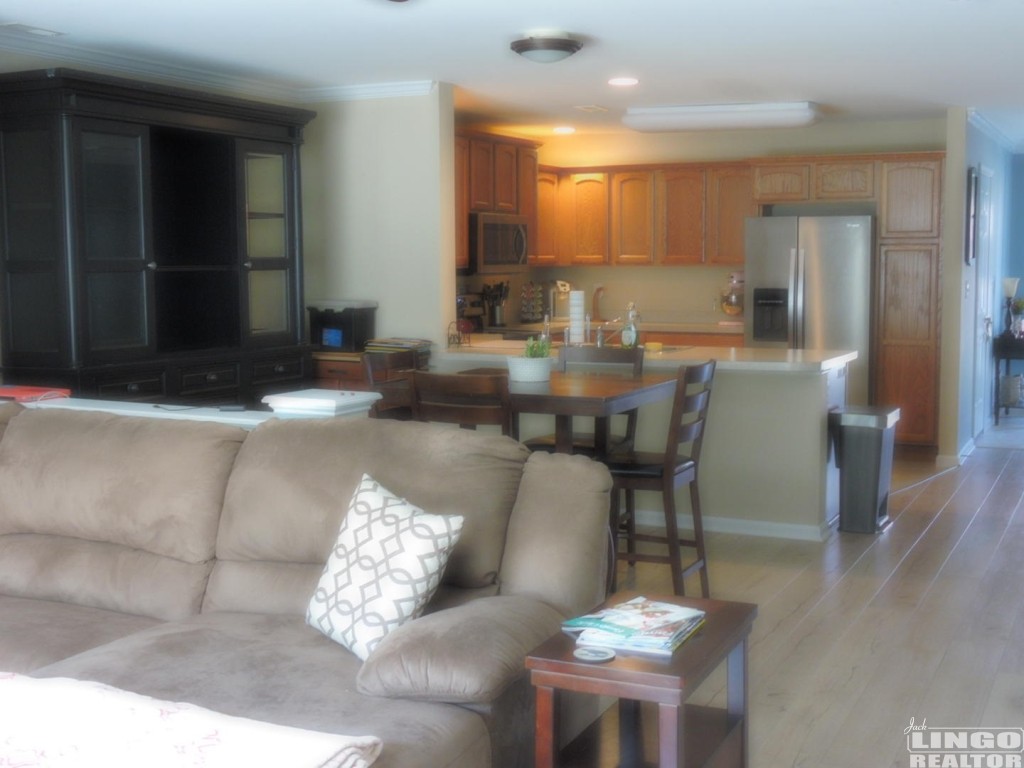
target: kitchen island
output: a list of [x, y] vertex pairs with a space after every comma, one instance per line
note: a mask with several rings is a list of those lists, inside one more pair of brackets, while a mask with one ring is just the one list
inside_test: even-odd
[[[717, 347], [690, 347], [645, 354], [645, 371], [672, 373], [682, 364], [702, 362], [710, 358], [718, 361], [699, 476], [706, 530], [821, 541], [828, 534], [830, 522], [838, 515], [838, 474], [828, 446], [827, 411], [845, 404], [845, 379], [848, 364], [857, 357], [855, 352]], [[504, 366], [506, 356], [520, 354], [523, 342], [486, 340], [475, 336], [471, 346], [434, 353], [431, 368], [443, 372]], [[664, 451], [671, 402], [667, 400], [640, 408], [636, 448], [641, 450]], [[519, 418], [522, 439], [553, 432], [552, 417], [525, 413]], [[663, 519], [657, 494], [638, 493], [639, 522], [656, 524]], [[689, 497], [684, 488], [676, 495], [682, 526], [689, 527]]]

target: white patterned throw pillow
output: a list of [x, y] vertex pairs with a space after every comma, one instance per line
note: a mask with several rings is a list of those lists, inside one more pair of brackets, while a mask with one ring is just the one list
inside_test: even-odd
[[429, 514], [389, 492], [368, 475], [364, 474], [343, 521], [335, 544], [307, 610], [306, 622], [364, 660], [387, 634], [399, 626], [418, 617], [436, 590], [450, 553], [461, 533], [464, 521], [462, 516]]

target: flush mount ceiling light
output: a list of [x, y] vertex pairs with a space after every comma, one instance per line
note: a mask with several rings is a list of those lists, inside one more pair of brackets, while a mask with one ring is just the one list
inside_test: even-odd
[[812, 102], [786, 102], [782, 103], [766, 103], [629, 108], [622, 119], [623, 124], [637, 131], [646, 132], [665, 132], [800, 127], [812, 125], [820, 120], [821, 114], [818, 105]]
[[569, 37], [566, 32], [551, 30], [537, 30], [526, 33], [527, 37], [512, 42], [509, 47], [516, 53], [532, 61], [539, 63], [553, 63], [567, 58], [582, 48], [582, 43]]
[[51, 37], [62, 36], [67, 34], [62, 32], [40, 28], [16, 22], [9, 22], [5, 23], [0, 23], [0, 29], [21, 33], [34, 35], [42, 37]]

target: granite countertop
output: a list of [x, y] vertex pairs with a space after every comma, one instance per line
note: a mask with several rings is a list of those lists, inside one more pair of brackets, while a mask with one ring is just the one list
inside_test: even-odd
[[[691, 322], [649, 322], [641, 320], [638, 325], [641, 331], [663, 332], [723, 334], [742, 335], [744, 330], [742, 321], [726, 321], [710, 322], [695, 319]], [[540, 332], [543, 328], [543, 323], [520, 323], [501, 328], [491, 329], [495, 333], [500, 333], [506, 331]], [[563, 318], [555, 318], [551, 323], [551, 331], [560, 331], [568, 328], [568, 320]], [[602, 323], [596, 323], [592, 321], [591, 328], [595, 329], [601, 325], [615, 329], [622, 325], [621, 321], [617, 323], [606, 321]]]
[[[646, 352], [644, 361], [645, 371], [676, 370], [680, 365], [716, 359], [720, 371], [777, 372], [822, 372], [843, 367], [858, 357], [857, 351], [835, 350], [800, 350], [771, 348], [739, 347], [688, 346], [684, 347], [669, 347], [660, 352]], [[435, 352], [431, 359], [431, 366], [440, 369], [452, 368], [471, 360], [475, 365], [486, 362], [503, 363], [506, 357], [520, 355], [525, 342], [512, 340], [488, 340], [489, 334], [474, 334], [469, 346]], [[550, 354], [557, 357], [557, 348]]]

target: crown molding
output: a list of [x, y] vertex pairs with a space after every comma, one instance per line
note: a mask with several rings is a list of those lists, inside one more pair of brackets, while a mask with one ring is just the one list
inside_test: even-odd
[[1014, 141], [1000, 129], [981, 114], [975, 109], [968, 109], [968, 122], [984, 133], [992, 139], [1004, 149], [1012, 153], [1017, 153], [1024, 150], [1024, 140], [1020, 141]]
[[344, 86], [334, 86], [302, 89], [299, 93], [301, 102], [306, 103], [316, 102], [349, 101], [371, 99], [392, 98], [429, 95], [437, 85], [436, 81], [424, 80]]
[[202, 69], [159, 62], [143, 58], [93, 50], [52, 39], [27, 39], [24, 35], [0, 30], [0, 49], [51, 58], [133, 76], [148, 76], [163, 80], [243, 95], [292, 102], [296, 101], [301, 92], [297, 88], [269, 83], [263, 81], [221, 74]]

